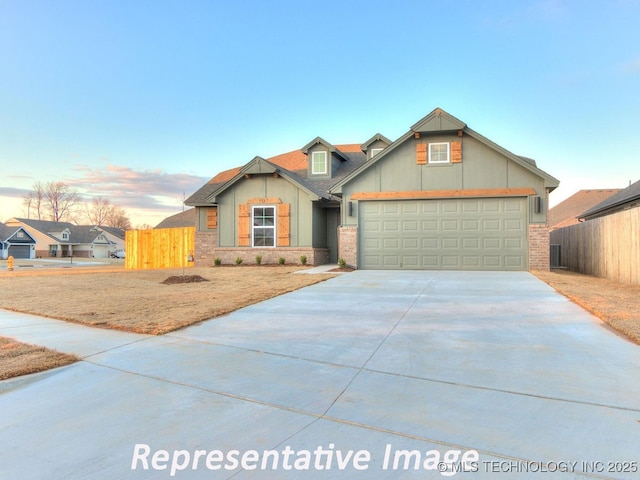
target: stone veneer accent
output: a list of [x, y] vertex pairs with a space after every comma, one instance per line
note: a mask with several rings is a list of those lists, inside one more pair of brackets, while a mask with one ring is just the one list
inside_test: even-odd
[[529, 241], [529, 270], [539, 270], [550, 271], [550, 238], [548, 225], [542, 224], [530, 224], [528, 233]]
[[344, 259], [347, 265], [352, 267], [357, 268], [358, 250], [357, 226], [340, 226], [338, 229], [338, 257]]

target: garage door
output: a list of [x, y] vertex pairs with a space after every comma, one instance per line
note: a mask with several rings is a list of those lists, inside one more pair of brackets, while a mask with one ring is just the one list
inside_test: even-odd
[[431, 269], [454, 270], [528, 270], [527, 216], [526, 197], [504, 198], [417, 200], [361, 201], [359, 207], [359, 267], [366, 269]]
[[13, 257], [17, 259], [30, 259], [30, 245], [10, 245], [8, 251], [8, 255]]

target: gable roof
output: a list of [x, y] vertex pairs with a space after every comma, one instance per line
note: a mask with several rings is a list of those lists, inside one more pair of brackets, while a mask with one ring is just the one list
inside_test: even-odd
[[336, 155], [339, 159], [343, 161], [349, 160], [343, 156], [339, 149], [336, 148], [336, 147], [320, 137], [316, 137], [316, 138], [303, 147], [301, 150], [304, 155], [308, 154], [309, 149], [318, 144], [322, 145], [332, 154]]
[[640, 205], [640, 180], [639, 180], [628, 187], [609, 197], [597, 205], [581, 214], [579, 218], [582, 219], [591, 219], [610, 214], [625, 208], [629, 208]]
[[336, 183], [331, 189], [331, 193], [341, 193], [342, 186], [380, 161], [413, 136], [420, 133], [461, 131], [504, 156], [543, 179], [546, 187], [551, 191], [558, 187], [559, 180], [540, 169], [536, 166], [534, 161], [528, 158], [519, 156], [514, 154], [466, 126], [466, 124], [439, 108], [437, 108], [412, 126], [410, 130], [373, 158], [349, 175]]
[[317, 137], [303, 148], [274, 156], [267, 159], [257, 157], [242, 167], [236, 167], [219, 173], [199, 189], [186, 200], [185, 204], [191, 206], [208, 206], [212, 204], [210, 198], [221, 192], [241, 179], [251, 163], [259, 159], [272, 165], [283, 176], [319, 198], [330, 199], [334, 198], [328, 192], [330, 186], [344, 177], [367, 159], [360, 149], [360, 144], [341, 144], [332, 146], [344, 161], [342, 166], [331, 179], [307, 180], [308, 158], [304, 151], [305, 147], [310, 148], [321, 137]]
[[378, 133], [360, 145], [360, 150], [364, 152], [366, 152], [370, 146], [374, 143], [378, 141], [380, 141], [384, 143], [388, 146], [393, 142], [383, 135], [379, 133]]
[[281, 168], [273, 163], [263, 158], [258, 156], [241, 168], [239, 172], [232, 179], [214, 188], [204, 200], [210, 204], [216, 202], [215, 197], [219, 195], [232, 186], [246, 177], [255, 174], [276, 174], [296, 185], [310, 194], [320, 199], [330, 200], [331, 198], [328, 194], [320, 189], [315, 183], [307, 181], [298, 175], [285, 169]]
[[10, 227], [0, 222], [0, 242], [3, 242], [16, 232], [20, 227]]
[[195, 226], [196, 220], [196, 208], [191, 208], [173, 215], [166, 218], [159, 223], [154, 227], [155, 229], [170, 228], [175, 228]]
[[[64, 244], [89, 244], [94, 243], [103, 232], [103, 227], [80, 225], [75, 225], [68, 222], [60, 222], [30, 219], [20, 218], [17, 217], [13, 219], [49, 237], [57, 243]], [[69, 239], [64, 240], [53, 235], [53, 233], [58, 233], [69, 230]], [[118, 236], [122, 236], [121, 229], [110, 228], [110, 230], [118, 231]], [[112, 244], [112, 241], [105, 237], [108, 243]]]
[[620, 191], [620, 189], [589, 189], [585, 190], [581, 190], [548, 210], [548, 222], [550, 230], [561, 228], [579, 223], [578, 217], [584, 212], [593, 207]]
[[0, 242], [3, 243], [7, 241], [12, 237], [19, 231], [23, 231], [31, 240], [33, 242], [35, 242], [25, 229], [22, 227], [9, 226], [1, 222], [0, 223]]
[[101, 226], [97, 228], [99, 228], [106, 232], [111, 234], [123, 240], [125, 239], [125, 230], [120, 228], [107, 226]]

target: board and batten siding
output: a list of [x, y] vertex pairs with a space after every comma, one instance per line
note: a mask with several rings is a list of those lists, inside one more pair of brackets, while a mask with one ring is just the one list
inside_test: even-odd
[[[312, 203], [307, 193], [301, 190], [290, 182], [282, 178], [270, 176], [256, 176], [239, 181], [234, 188], [224, 192], [217, 198], [219, 247], [226, 248], [250, 246], [250, 228], [249, 221], [251, 213], [251, 206], [259, 204], [276, 206], [278, 217], [276, 231], [278, 246], [288, 246], [293, 247], [312, 246], [312, 224], [313, 218]], [[284, 217], [288, 207], [289, 231], [285, 240], [286, 226]]]
[[[442, 191], [529, 188], [533, 189], [532, 193], [546, 199], [547, 195], [543, 180], [533, 173], [475, 139], [466, 135], [461, 138], [453, 134], [422, 135], [420, 139], [410, 138], [371, 168], [343, 186], [344, 203], [353, 202], [350, 216], [347, 208], [342, 209], [342, 225], [357, 225], [357, 199], [351, 199], [352, 195], [364, 192]], [[461, 161], [444, 164], [417, 164], [417, 144], [437, 143], [446, 141], [452, 145], [459, 144], [461, 151]], [[529, 209], [528, 223], [546, 224], [546, 207], [540, 213], [536, 213], [533, 209]]]

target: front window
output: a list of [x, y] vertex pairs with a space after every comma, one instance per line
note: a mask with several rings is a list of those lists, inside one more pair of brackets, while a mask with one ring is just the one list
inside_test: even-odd
[[429, 146], [429, 163], [450, 163], [449, 150], [449, 143], [430, 143]]
[[252, 209], [252, 247], [275, 247], [276, 230], [276, 208], [273, 206], [254, 206]]
[[323, 151], [317, 152], [312, 152], [312, 174], [327, 174], [327, 152]]

